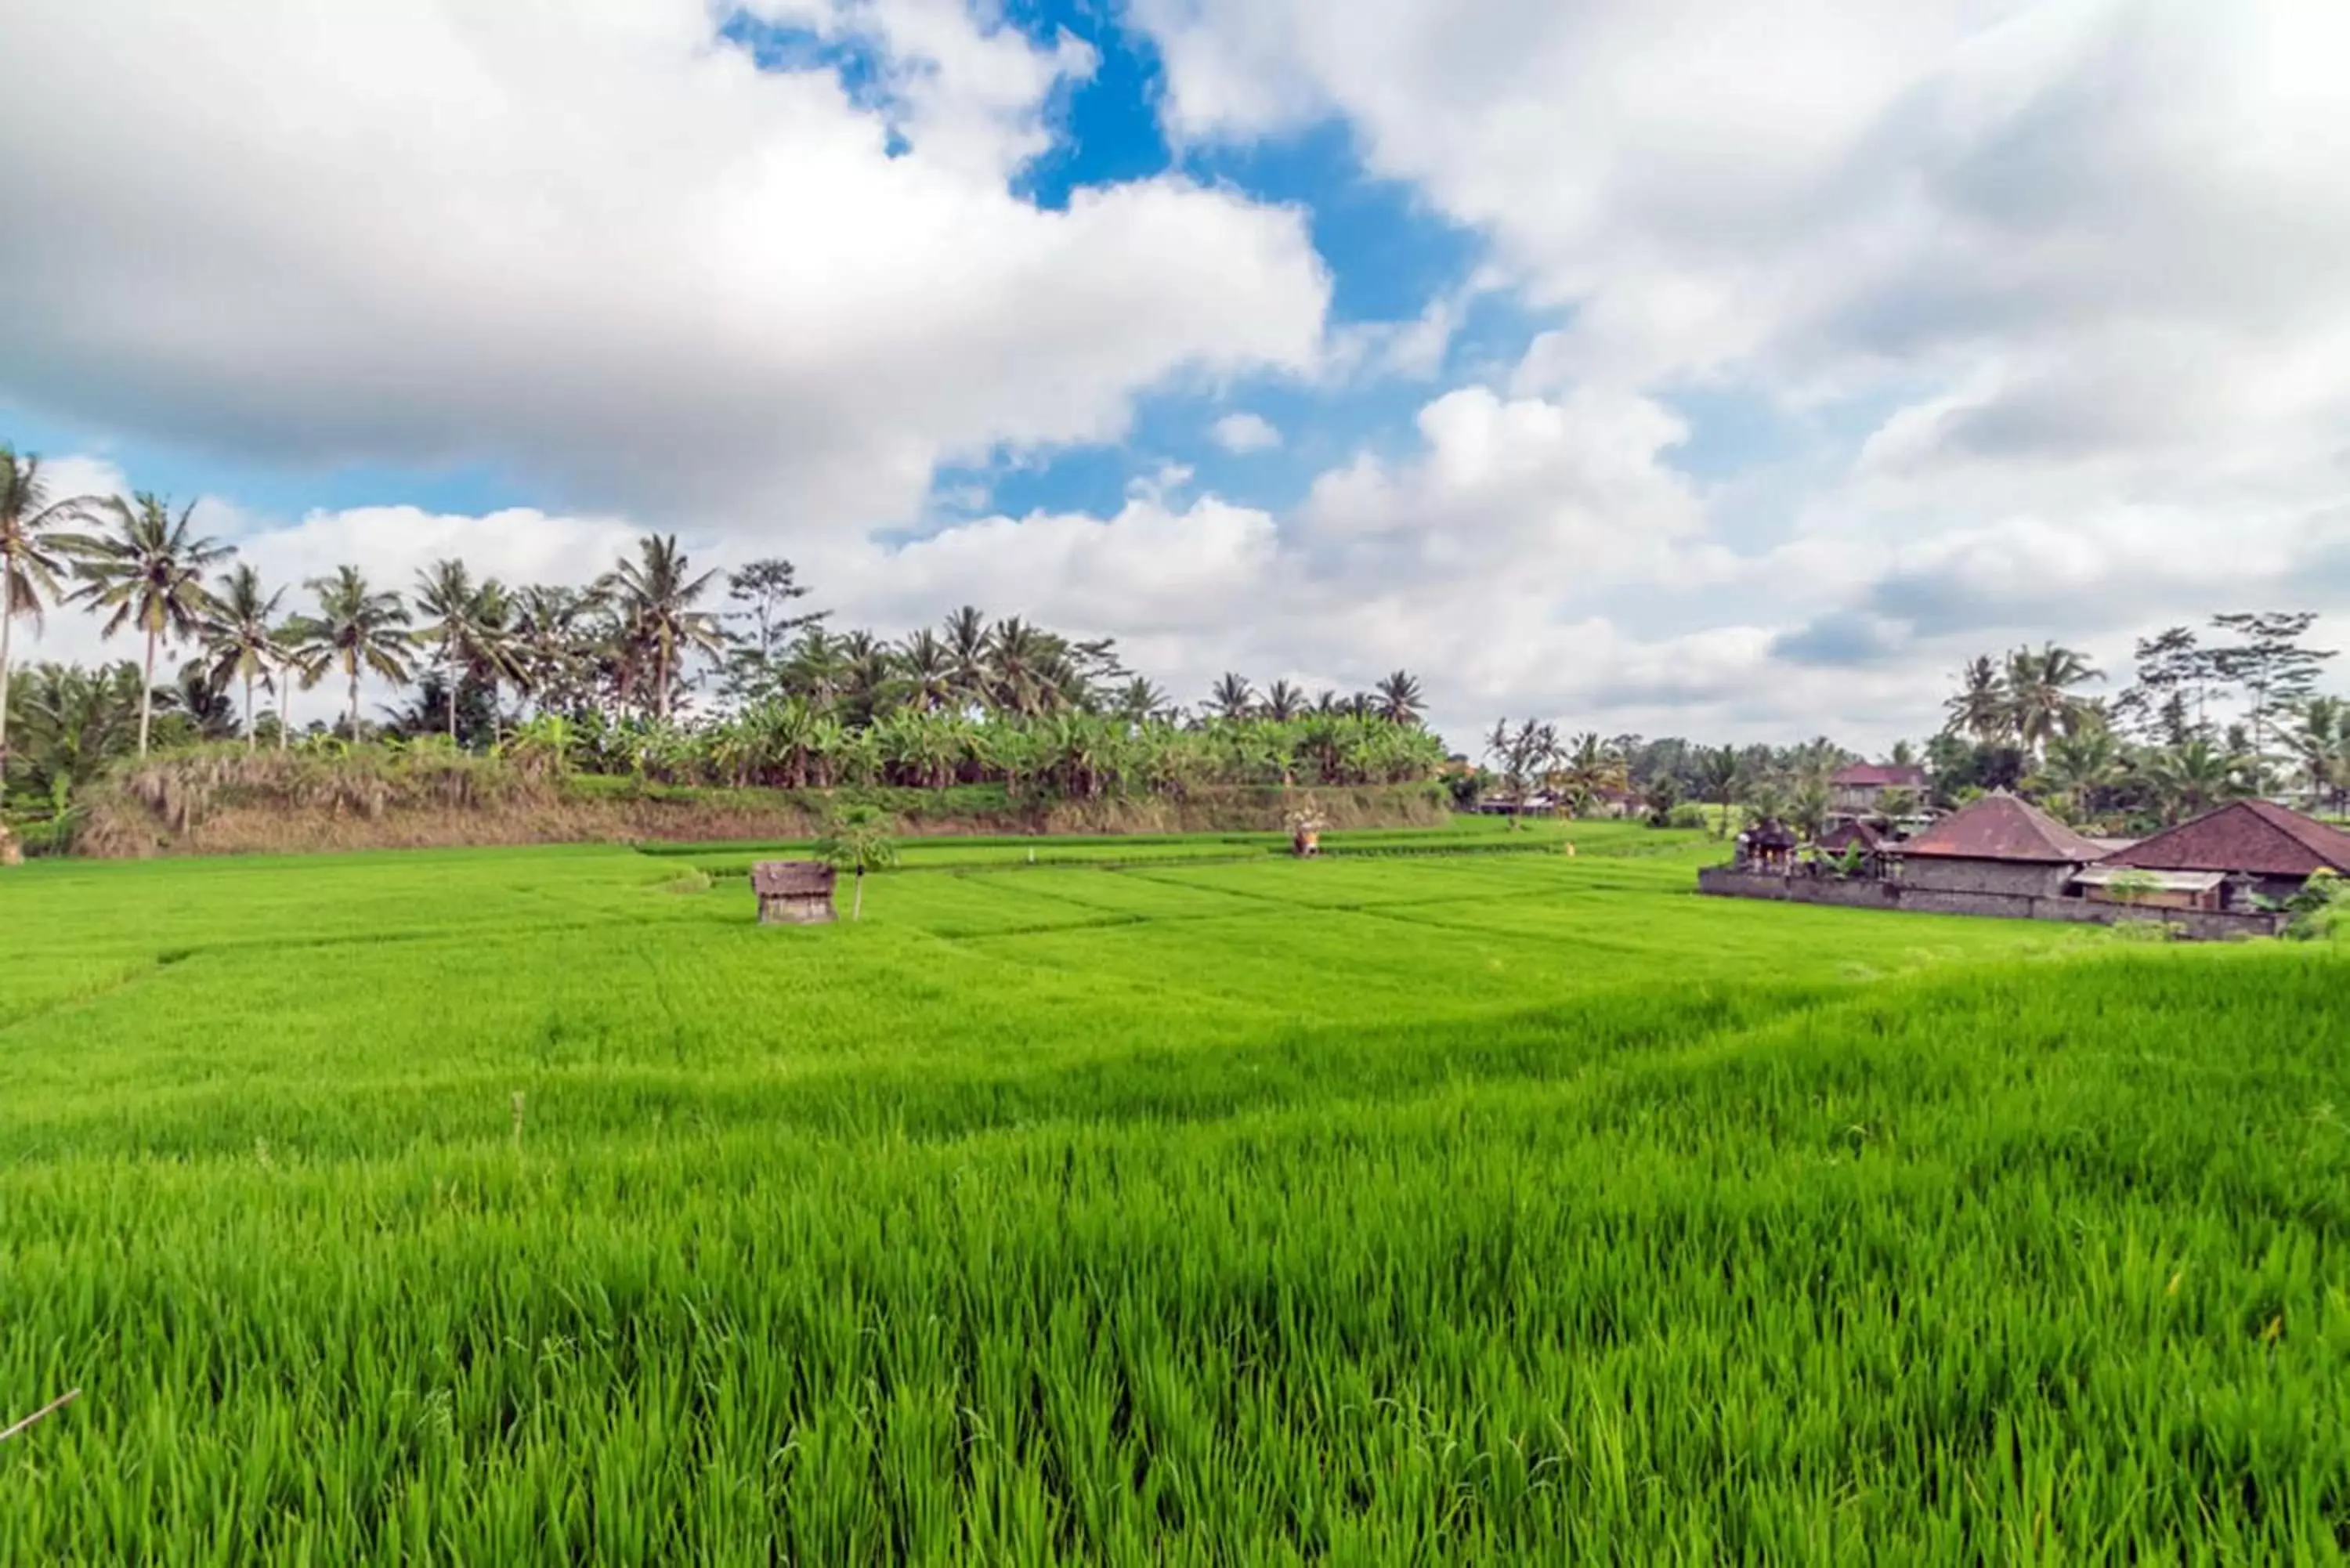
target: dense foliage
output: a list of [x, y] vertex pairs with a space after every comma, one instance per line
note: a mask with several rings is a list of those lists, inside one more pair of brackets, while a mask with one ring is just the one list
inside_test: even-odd
[[28, 867], [0, 883], [14, 942], [0, 1011], [0, 1425], [76, 1386], [81, 1398], [0, 1449], [0, 1560], [607, 1562], [2326, 1561], [2350, 1516], [2350, 1335], [2344, 961], [2324, 945], [2190, 950], [2114, 945], [2067, 929], [1690, 898], [1698, 846], [1627, 823], [1486, 835], [1505, 855], [1288, 859], [1204, 840], [1134, 846], [1126, 868], [1027, 867], [1030, 845], [914, 846], [953, 868], [876, 877], [862, 926], [762, 930], [722, 854], [577, 850]]

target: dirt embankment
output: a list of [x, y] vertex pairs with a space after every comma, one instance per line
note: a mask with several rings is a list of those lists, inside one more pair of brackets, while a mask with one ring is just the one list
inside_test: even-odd
[[[560, 782], [530, 778], [470, 758], [388, 765], [369, 759], [271, 761], [265, 757], [197, 765], [164, 758], [124, 775], [97, 795], [77, 840], [77, 852], [107, 858], [194, 854], [280, 853], [590, 842], [786, 840], [817, 834], [833, 799], [824, 792], [637, 788], [608, 779]], [[1197, 791], [1185, 797], [1027, 802], [907, 790], [878, 792], [906, 835], [1092, 834], [1278, 830], [1304, 791], [1243, 787]], [[1332, 828], [1440, 825], [1449, 816], [1440, 792], [1426, 784], [1312, 790], [1326, 824]]]

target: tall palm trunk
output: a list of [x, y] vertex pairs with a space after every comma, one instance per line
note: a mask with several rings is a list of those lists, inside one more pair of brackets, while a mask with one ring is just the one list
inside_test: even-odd
[[860, 864], [855, 869], [852, 903], [852, 922], [861, 921], [861, 906], [863, 884], [865, 877], [865, 867]]
[[147, 632], [141, 698], [138, 754], [143, 759], [149, 753], [151, 717], [153, 670], [158, 638], [156, 630], [151, 627]]
[[452, 680], [448, 687], [446, 702], [448, 737], [452, 746], [456, 742], [457, 728], [457, 686]]
[[279, 674], [278, 704], [280, 722], [277, 748], [282, 753], [288, 749], [289, 742], [290, 714], [291, 667], [281, 667]]
[[254, 753], [257, 746], [257, 729], [255, 724], [254, 691], [255, 687], [255, 673], [249, 663], [244, 673], [244, 717], [248, 753]]
[[351, 744], [356, 746], [359, 740], [359, 674], [357, 661], [355, 658], [349, 669], [349, 701], [348, 717], [349, 737]]

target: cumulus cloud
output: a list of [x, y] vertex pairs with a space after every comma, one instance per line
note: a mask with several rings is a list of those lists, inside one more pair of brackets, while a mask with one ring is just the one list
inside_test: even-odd
[[[0, 201], [43, 217], [0, 248], [0, 397], [92, 424], [296, 463], [483, 461], [544, 483], [546, 512], [452, 520], [393, 508], [245, 526], [255, 556], [288, 575], [346, 553], [396, 578], [445, 550], [524, 577], [602, 562], [631, 525], [677, 527], [712, 562], [789, 553], [845, 617], [900, 629], [964, 599], [1125, 639], [1137, 664], [1187, 694], [1224, 668], [1351, 687], [1400, 664], [1423, 673], [1456, 740], [1505, 709], [1607, 727], [1742, 736], [1825, 729], [1868, 744], [1918, 730], [1964, 654], [2043, 635], [2085, 642], [2110, 666], [2138, 629], [2250, 603], [2350, 609], [2350, 133], [2334, 63], [2350, 52], [2350, 10], [2289, 0], [1922, 0], [1901, 5], [1613, 0], [1133, 0], [1167, 61], [1164, 123], [1177, 140], [1243, 142], [1343, 119], [1368, 165], [1492, 244], [1475, 280], [1409, 322], [1323, 330], [1329, 286], [1302, 213], [1172, 177], [1086, 190], [1059, 213], [1014, 195], [1019, 169], [1051, 142], [1048, 105], [1095, 65], [1083, 45], [1032, 41], [962, 0], [757, 0], [752, 16], [819, 45], [798, 68], [761, 72], [698, 0], [199, 8], [36, 0], [0, 56]], [[1308, 389], [1435, 377], [1487, 291], [1559, 323], [1488, 381], [1431, 387], [1400, 444], [1236, 412], [1209, 432], [1228, 450], [1343, 451], [1289, 507], [1193, 493], [1188, 472], [1155, 475], [1110, 512], [966, 515], [907, 540], [941, 462], [1120, 437], [1143, 389], [1283, 372]], [[1709, 436], [1696, 393], [1768, 405], [1811, 444], [1703, 483], [1677, 469]], [[853, 93], [816, 57], [847, 47], [874, 66]]]
[[1245, 454], [1278, 449], [1284, 443], [1280, 431], [1268, 421], [1257, 414], [1243, 411], [1224, 416], [1214, 422], [1210, 432], [1211, 439], [1225, 451], [1236, 454]]
[[15, 226], [0, 257], [0, 398], [100, 428], [296, 463], [486, 462], [531, 476], [566, 504], [627, 507], [746, 527], [783, 512], [864, 527], [913, 517], [941, 459], [1120, 435], [1135, 394], [1170, 377], [1312, 366], [1329, 286], [1301, 214], [1171, 177], [1082, 191], [1065, 211], [1043, 211], [1011, 193], [1008, 177], [1046, 142], [1040, 116], [1056, 86], [1091, 67], [1083, 46], [1038, 47], [951, 0], [783, 0], [754, 9], [827, 38], [856, 34], [880, 62], [881, 102], [853, 99], [829, 68], [760, 71], [702, 0], [517, 0], [513, 4], [157, 5], [134, 0], [41, 0], [13, 11], [0, 65], [0, 201], [41, 221]]
[[1349, 122], [1375, 173], [1414, 182], [1440, 213], [1491, 236], [1496, 265], [1567, 319], [1531, 345], [1510, 387], [1519, 396], [1731, 389], [1795, 411], [1877, 408], [1875, 431], [1805, 474], [1780, 531], [1739, 568], [1750, 597], [1720, 612], [1767, 620], [1754, 684], [1800, 686], [1823, 671], [1928, 691], [1966, 639], [2030, 636], [2102, 638], [2126, 653], [2128, 631], [2254, 601], [2350, 610], [2339, 500], [2350, 466], [2349, 132], [2335, 62], [2350, 52], [2350, 10], [2283, 0], [2207, 7], [2143, 0], [1929, 0], [1893, 6], [1688, 0], [1560, 5], [1539, 0], [1366, 0], [1340, 10], [1306, 0], [1137, 0], [1170, 65], [1164, 119], [1181, 139], [1244, 141], [1336, 117]]

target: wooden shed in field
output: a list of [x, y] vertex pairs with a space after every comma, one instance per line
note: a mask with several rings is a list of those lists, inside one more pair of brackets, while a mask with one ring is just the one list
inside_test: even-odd
[[761, 861], [753, 866], [752, 879], [758, 904], [760, 924], [802, 924], [832, 922], [835, 919], [834, 892], [837, 874], [834, 867], [820, 861]]

